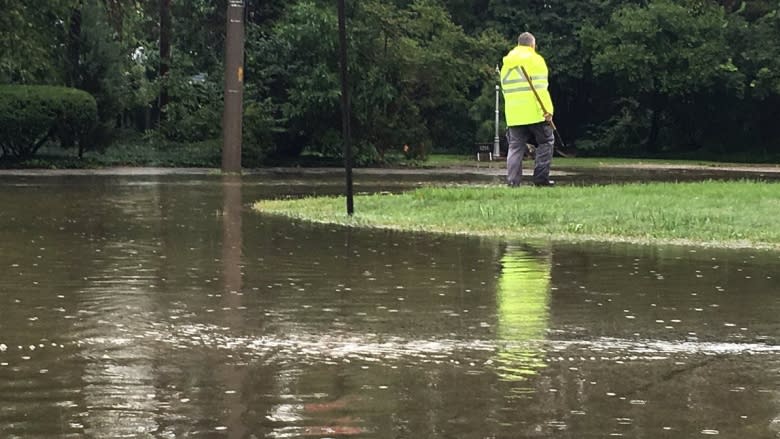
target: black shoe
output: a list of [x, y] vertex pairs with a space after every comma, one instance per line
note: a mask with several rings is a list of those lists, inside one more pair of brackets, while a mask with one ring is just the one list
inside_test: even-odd
[[537, 187], [553, 187], [555, 186], [555, 182], [551, 180], [548, 180], [544, 181], [534, 182], [534, 185]]

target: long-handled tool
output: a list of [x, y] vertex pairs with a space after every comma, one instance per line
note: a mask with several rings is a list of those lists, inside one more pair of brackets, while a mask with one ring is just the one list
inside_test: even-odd
[[[525, 78], [528, 83], [530, 88], [537, 100], [544, 114], [549, 114], [544, 104], [534, 86], [533, 83], [524, 66], [519, 66]], [[563, 148], [567, 148], [561, 136], [558, 131], [556, 125], [551, 118], [548, 122], [553, 130], [555, 138], [558, 140]], [[567, 158], [570, 156], [563, 152], [557, 146], [554, 148], [557, 153], [563, 157]]]

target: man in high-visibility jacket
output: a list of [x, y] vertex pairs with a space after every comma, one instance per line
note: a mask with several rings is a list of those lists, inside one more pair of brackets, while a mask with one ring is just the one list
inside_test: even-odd
[[[503, 65], [500, 73], [503, 93], [505, 100], [505, 114], [508, 130], [507, 183], [511, 186], [520, 186], [522, 174], [522, 161], [529, 141], [537, 145], [535, 159], [533, 183], [538, 186], [550, 186], [554, 184], [549, 178], [554, 146], [554, 134], [549, 122], [552, 120], [554, 108], [548, 89], [548, 70], [545, 60], [536, 51], [536, 39], [531, 33], [525, 32], [518, 36], [518, 45], [503, 58]], [[544, 110], [536, 98], [530, 84], [524, 74], [523, 68], [528, 75], [544, 106]]]

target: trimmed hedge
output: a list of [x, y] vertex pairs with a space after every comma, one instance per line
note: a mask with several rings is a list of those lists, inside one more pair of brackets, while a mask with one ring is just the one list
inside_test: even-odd
[[50, 140], [55, 139], [80, 142], [94, 127], [97, 121], [97, 107], [95, 99], [87, 92], [71, 88], [51, 86], [7, 85], [0, 87], [0, 158], [7, 157], [23, 159], [33, 156], [43, 144]]

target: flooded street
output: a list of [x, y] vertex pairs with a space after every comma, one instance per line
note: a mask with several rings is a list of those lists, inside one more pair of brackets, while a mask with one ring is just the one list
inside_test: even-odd
[[[123, 437], [284, 438], [684, 438], [706, 437], [780, 439], [780, 252], [598, 244], [555, 244], [356, 230], [295, 222], [251, 211], [250, 204], [260, 198], [340, 193], [342, 180], [330, 177], [259, 174], [236, 178], [186, 175], [0, 175], [0, 438], [119, 438]], [[356, 191], [399, 190], [421, 184], [415, 176], [398, 178], [393, 185], [365, 178], [357, 178]]]

